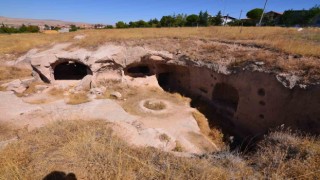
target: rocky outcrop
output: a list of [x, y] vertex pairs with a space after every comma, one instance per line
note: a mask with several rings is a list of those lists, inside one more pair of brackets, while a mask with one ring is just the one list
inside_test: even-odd
[[[194, 101], [199, 100], [208, 108], [204, 113], [215, 123], [220, 121], [226, 128], [232, 130], [232, 132], [243, 137], [265, 133], [271, 128], [284, 124], [293, 128], [317, 134], [320, 134], [320, 88], [319, 83], [311, 84], [304, 84], [300, 83], [302, 78], [292, 74], [275, 71], [265, 71], [264, 68], [265, 63], [259, 61], [255, 62], [248, 62], [244, 67], [231, 68], [222, 63], [218, 63], [198, 61], [194, 60], [187, 56], [179, 53], [173, 54], [162, 51], [154, 51], [138, 46], [128, 47], [109, 44], [101, 47], [95, 51], [90, 51], [83, 49], [78, 49], [70, 51], [64, 51], [65, 45], [58, 45], [49, 50], [36, 53], [31, 53], [24, 57], [26, 61], [30, 61], [34, 71], [38, 78], [52, 83], [56, 80], [54, 75], [55, 69], [59, 64], [64, 63], [69, 66], [67, 62], [77, 63], [88, 67], [81, 70], [82, 73], [86, 71], [92, 73], [92, 81], [93, 87], [99, 80], [116, 80], [121, 83], [125, 75], [135, 78], [139, 77], [156, 76], [159, 84], [164, 90], [180, 93], [192, 97]], [[83, 82], [85, 88], [89, 88], [88, 83]], [[83, 76], [87, 82], [87, 75], [91, 75], [88, 73]]]

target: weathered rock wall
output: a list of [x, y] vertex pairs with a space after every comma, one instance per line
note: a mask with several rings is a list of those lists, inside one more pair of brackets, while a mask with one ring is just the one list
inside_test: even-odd
[[[320, 87], [315, 85], [309, 86], [305, 89], [298, 86], [292, 89], [287, 88], [277, 79], [275, 74], [263, 72], [240, 71], [236, 73], [227, 74], [219, 73], [207, 66], [197, 66], [174, 63], [162, 63], [150, 61], [149, 67], [153, 74], [157, 76], [160, 86], [165, 90], [175, 92], [179, 92], [195, 99], [201, 99], [205, 101], [207, 106], [207, 112], [211, 107], [213, 115], [211, 121], [220, 120], [226, 127], [224, 128], [230, 128], [230, 132], [243, 137], [257, 135], [261, 135], [267, 132], [270, 128], [274, 128], [282, 125], [293, 128], [316, 134], [320, 134]], [[139, 66], [139, 64], [134, 65]]]
[[249, 70], [245, 68], [235, 71], [231, 71], [225, 66], [212, 63], [205, 63], [191, 60], [187, 57], [182, 55], [173, 55], [167, 52], [154, 51], [138, 47], [121, 47], [110, 45], [100, 47], [97, 51], [78, 50], [70, 52], [63, 50], [64, 46], [55, 49], [33, 54], [25, 58], [25, 61], [30, 61], [33, 68], [35, 76], [39, 75], [41, 79], [53, 83], [55, 80], [53, 76], [55, 66], [60, 63], [69, 60], [81, 63], [87, 66], [93, 72], [93, 81], [98, 81], [104, 79], [119, 79], [126, 75], [137, 77], [156, 75], [159, 84], [164, 90], [178, 92], [190, 96], [195, 101], [199, 99], [205, 101], [206, 112], [204, 112], [211, 121], [219, 121], [238, 135], [243, 136], [263, 134], [270, 128], [276, 127], [283, 124], [290, 127], [303, 130], [307, 132], [318, 134], [320, 133], [320, 85], [299, 86], [294, 84], [294, 78], [287, 82], [279, 80], [279, 74], [268, 72], [255, 68]]

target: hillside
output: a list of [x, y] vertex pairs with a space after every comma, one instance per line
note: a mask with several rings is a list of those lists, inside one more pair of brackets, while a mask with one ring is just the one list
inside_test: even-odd
[[76, 22], [71, 22], [59, 20], [38, 19], [33, 19], [17, 18], [13, 18], [0, 16], [0, 23], [7, 24], [5, 25], [20, 26], [21, 24], [32, 25], [44, 25], [46, 24], [50, 26], [55, 26], [59, 25], [61, 26], [73, 24], [77, 26], [86, 25], [92, 25], [88, 23]]

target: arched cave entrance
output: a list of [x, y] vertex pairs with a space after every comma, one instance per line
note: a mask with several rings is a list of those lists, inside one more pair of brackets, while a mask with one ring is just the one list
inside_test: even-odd
[[162, 89], [169, 92], [172, 91], [172, 86], [169, 82], [170, 78], [172, 75], [169, 73], [161, 73], [157, 75], [158, 83]]
[[130, 76], [133, 77], [143, 77], [152, 75], [151, 71], [148, 65], [140, 64], [138, 65], [132, 65], [124, 69], [125, 74]]
[[79, 80], [83, 79], [86, 75], [92, 75], [92, 72], [89, 67], [81, 63], [74, 61], [67, 61], [56, 65], [54, 68], [54, 79], [57, 80]]

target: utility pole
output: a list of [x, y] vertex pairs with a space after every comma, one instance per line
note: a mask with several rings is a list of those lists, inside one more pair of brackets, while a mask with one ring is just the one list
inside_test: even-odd
[[263, 18], [265, 10], [268, 0], [266, 0], [264, 6], [262, 14], [259, 22], [258, 26], [262, 26], [261, 25]]
[[239, 21], [239, 25], [238, 23], [239, 27], [241, 25], [240, 29], [240, 33], [242, 33], [242, 31], [243, 23], [241, 19], [243, 10], [241, 10], [240, 12]]
[[240, 24], [240, 23], [242, 15], [243, 10], [240, 11], [239, 22], [239, 26]]

